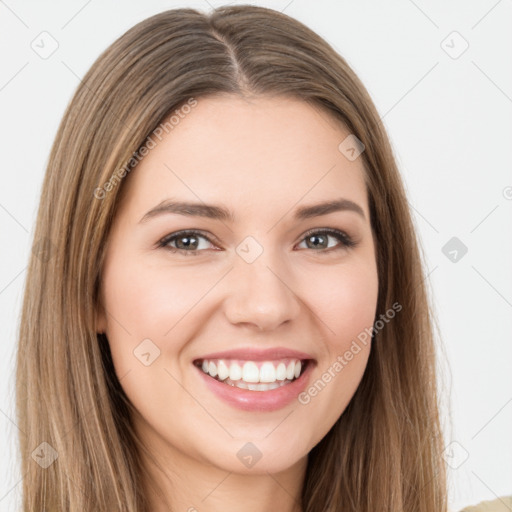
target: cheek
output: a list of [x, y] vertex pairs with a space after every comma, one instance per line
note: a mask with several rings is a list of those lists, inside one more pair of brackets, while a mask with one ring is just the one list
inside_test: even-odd
[[104, 271], [105, 303], [108, 312], [107, 333], [115, 371], [128, 397], [143, 416], [153, 418], [156, 411], [168, 406], [169, 400], [191, 410], [195, 407], [194, 403], [178, 384], [190, 369], [189, 343], [213, 313], [214, 305], [209, 305], [210, 292], [218, 280], [216, 272], [202, 272], [192, 265], [187, 268], [167, 265], [160, 260], [155, 265], [150, 261], [127, 257], [118, 265], [111, 265]]
[[315, 273], [314, 279], [309, 280], [308, 291], [303, 295], [309, 299], [309, 305], [322, 323], [328, 340], [329, 351], [336, 350], [343, 350], [346, 345], [361, 332], [372, 326], [375, 318], [378, 293], [378, 277], [375, 265], [354, 263], [338, 267], [331, 267]]
[[318, 419], [314, 442], [326, 434], [346, 408], [358, 387], [366, 367], [371, 347], [371, 331], [375, 318], [378, 293], [378, 280], [376, 267], [371, 264], [361, 265], [354, 264], [327, 270], [316, 275], [315, 284], [307, 295], [310, 299], [309, 305], [318, 318], [318, 324], [323, 333], [322, 357], [310, 385], [298, 399], [308, 413]]
[[213, 284], [204, 279], [200, 279], [196, 272], [165, 268], [161, 264], [157, 267], [148, 262], [127, 257], [123, 260], [112, 258], [112, 264], [105, 267], [103, 278], [105, 305], [107, 312], [107, 333], [115, 371], [128, 398], [143, 417], [153, 423], [160, 417], [163, 410], [173, 403], [190, 410], [194, 409], [194, 403], [173, 378], [183, 379], [178, 362], [193, 327], [198, 323], [194, 316], [195, 306]]
[[109, 313], [109, 326], [113, 329], [117, 329], [116, 323], [124, 327], [126, 331], [139, 338], [147, 338], [162, 339], [172, 335], [172, 329], [183, 321], [186, 325], [187, 316], [212, 285], [213, 281], [206, 276], [194, 271], [176, 268], [171, 269], [161, 265], [154, 266], [147, 262], [134, 260], [130, 262], [126, 260], [121, 264], [112, 268], [104, 275], [106, 306]]

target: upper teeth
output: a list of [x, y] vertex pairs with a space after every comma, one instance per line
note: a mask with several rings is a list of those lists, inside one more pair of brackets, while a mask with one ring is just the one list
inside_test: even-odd
[[206, 373], [213, 377], [217, 377], [221, 381], [228, 378], [233, 381], [242, 380], [248, 383], [272, 383], [277, 381], [292, 380], [299, 377], [302, 367], [301, 361], [297, 359], [289, 359], [278, 361], [269, 361], [259, 362], [249, 361], [241, 362], [225, 360], [202, 360], [202, 370]]

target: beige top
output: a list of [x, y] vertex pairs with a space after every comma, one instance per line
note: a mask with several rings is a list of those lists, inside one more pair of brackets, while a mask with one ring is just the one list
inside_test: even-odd
[[467, 506], [459, 512], [512, 512], [512, 495], [509, 496], [503, 496], [498, 498], [494, 500], [487, 501], [483, 501], [476, 505], [472, 506]]

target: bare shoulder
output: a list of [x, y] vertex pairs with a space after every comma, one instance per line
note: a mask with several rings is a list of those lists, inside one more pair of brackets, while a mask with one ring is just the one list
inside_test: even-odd
[[512, 512], [512, 495], [509, 496], [503, 496], [496, 499], [495, 500], [483, 501], [476, 505], [466, 507], [459, 512]]

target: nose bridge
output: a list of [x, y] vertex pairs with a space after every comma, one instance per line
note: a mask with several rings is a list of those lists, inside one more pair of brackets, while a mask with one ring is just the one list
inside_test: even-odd
[[231, 272], [231, 284], [225, 308], [226, 317], [233, 323], [246, 323], [258, 325], [260, 330], [274, 329], [284, 322], [294, 319], [299, 314], [300, 308], [299, 300], [293, 291], [293, 284], [286, 282], [290, 280], [289, 273], [285, 272], [283, 263], [279, 258], [278, 252], [268, 248], [264, 248], [250, 236], [237, 246], [233, 272]]

